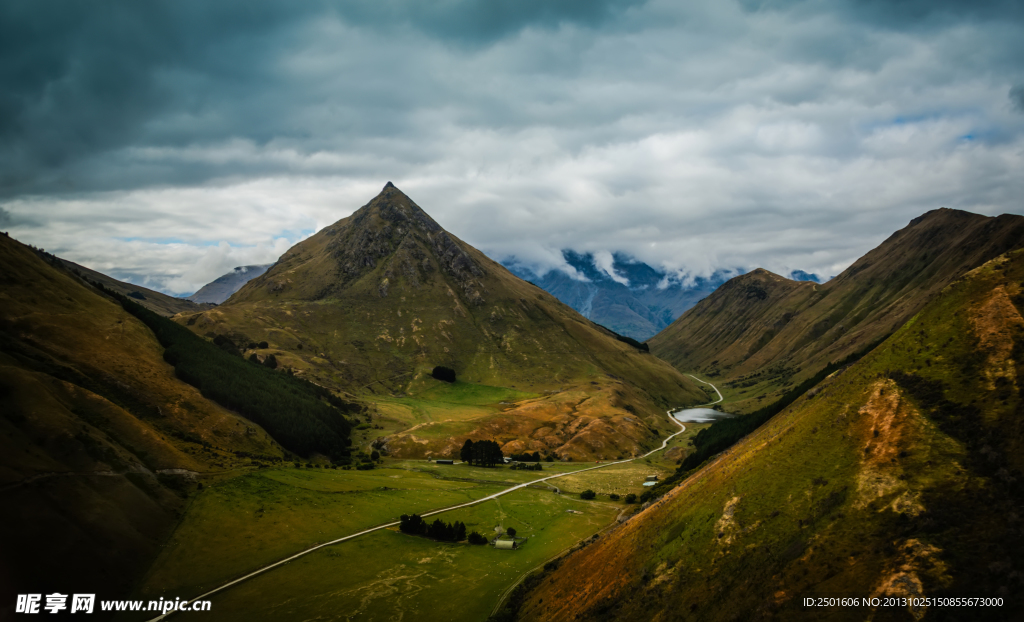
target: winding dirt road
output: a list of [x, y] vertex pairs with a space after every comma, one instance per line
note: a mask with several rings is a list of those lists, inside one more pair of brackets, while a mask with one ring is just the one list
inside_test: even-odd
[[[666, 412], [669, 419], [680, 427], [679, 431], [665, 438], [661, 446], [641, 456], [624, 460], [610, 462], [587, 468], [540, 478], [516, 485], [486, 497], [465, 503], [434, 510], [421, 514], [423, 518], [453, 510], [483, 503], [538, 483], [566, 476], [643, 459], [666, 448], [669, 441], [686, 430], [684, 424], [675, 418], [671, 410]], [[263, 567], [187, 601], [182, 603], [181, 608], [186, 608], [196, 601], [205, 600], [212, 595], [320, 549], [400, 524], [398, 520], [380, 525], [340, 538], [311, 547], [282, 560]], [[690, 375], [695, 380], [712, 386], [719, 395], [718, 401], [700, 405], [695, 407], [708, 406], [722, 401], [722, 395], [714, 385]], [[156, 622], [167, 618], [176, 612], [172, 611], [154, 618], [148, 622]]]

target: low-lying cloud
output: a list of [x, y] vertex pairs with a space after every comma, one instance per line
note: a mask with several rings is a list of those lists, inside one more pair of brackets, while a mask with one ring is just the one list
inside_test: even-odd
[[512, 256], [539, 269], [569, 269], [559, 250], [569, 248], [604, 258], [621, 251], [686, 279], [725, 269], [764, 267], [786, 275], [795, 268], [830, 277], [924, 211], [947, 206], [991, 215], [1024, 211], [1024, 21], [1020, 3], [816, 1], [678, 3], [667, 0], [410, 2], [114, 2], [101, 12], [86, 3], [67, 2], [62, 10], [18, 0], [0, 6], [0, 223], [16, 237], [118, 277], [176, 293], [188, 293], [236, 266], [271, 262], [289, 245], [356, 210], [390, 179], [454, 234], [499, 259]]

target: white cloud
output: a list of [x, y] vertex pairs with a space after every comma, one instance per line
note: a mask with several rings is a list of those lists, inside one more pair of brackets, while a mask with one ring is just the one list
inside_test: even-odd
[[53, 116], [41, 107], [24, 118], [71, 129], [40, 134], [30, 146], [0, 147], [0, 164], [24, 151], [56, 149], [94, 122], [100, 143], [68, 146], [55, 165], [4, 173], [0, 210], [13, 235], [87, 265], [185, 293], [237, 265], [271, 262], [285, 247], [361, 207], [390, 179], [457, 236], [498, 258], [513, 256], [538, 271], [569, 268], [560, 249], [595, 253], [611, 276], [611, 252], [624, 252], [687, 280], [719, 271], [760, 266], [785, 274], [794, 269], [832, 276], [922, 212], [943, 206], [993, 215], [1024, 210], [1024, 117], [1016, 106], [1024, 79], [1024, 27], [1016, 16], [1005, 20], [985, 9], [957, 19], [924, 15], [916, 24], [894, 10], [827, 2], [797, 3], [787, 10], [747, 10], [738, 3], [654, 1], [581, 17], [523, 13], [521, 20], [470, 38], [430, 11], [388, 24], [350, 8], [267, 20], [253, 30], [210, 39], [187, 59], [156, 63], [132, 87], [161, 95], [115, 117]]

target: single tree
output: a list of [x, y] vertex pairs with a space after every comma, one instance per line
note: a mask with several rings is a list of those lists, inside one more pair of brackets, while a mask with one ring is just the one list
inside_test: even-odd
[[443, 366], [436, 366], [432, 371], [431, 375], [436, 379], [450, 383], [454, 383], [456, 380], [456, 373], [453, 369]]
[[515, 537], [517, 532], [515, 528], [511, 527], [510, 526], [507, 530], [506, 528], [506, 534], [510, 537], [514, 538]]
[[580, 498], [586, 500], [594, 499], [596, 497], [596, 493], [592, 490], [588, 489], [580, 493]]

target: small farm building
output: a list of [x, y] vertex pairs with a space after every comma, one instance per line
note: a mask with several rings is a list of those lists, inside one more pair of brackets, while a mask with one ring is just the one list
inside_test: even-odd
[[450, 459], [439, 459], [434, 461], [437, 464], [445, 464], [450, 465], [454, 464], [454, 460]]
[[496, 540], [494, 543], [495, 548], [498, 549], [514, 550], [518, 548], [517, 542], [514, 540]]

